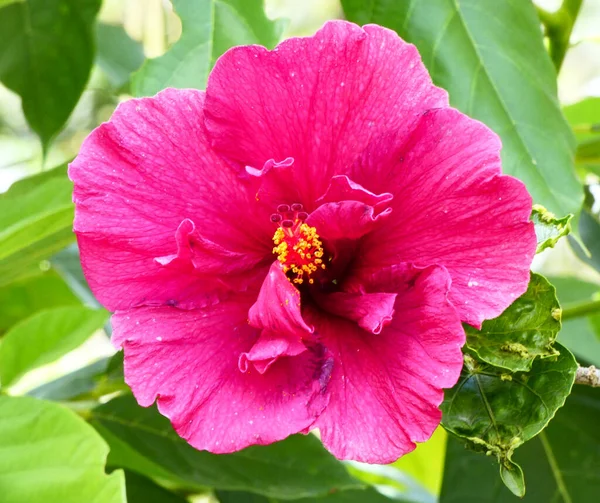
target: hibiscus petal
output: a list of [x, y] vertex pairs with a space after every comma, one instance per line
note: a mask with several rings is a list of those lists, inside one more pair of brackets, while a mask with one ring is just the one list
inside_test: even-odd
[[327, 295], [317, 296], [316, 301], [320, 308], [332, 314], [355, 322], [362, 328], [375, 334], [379, 334], [383, 328], [391, 322], [394, 311], [394, 307], [397, 294], [393, 293], [357, 293], [335, 292]]
[[268, 214], [272, 214], [277, 207], [282, 204], [289, 204], [298, 201], [300, 197], [293, 183], [293, 171], [292, 167], [294, 162], [293, 158], [287, 158], [280, 162], [270, 159], [265, 164], [262, 169], [256, 169], [250, 166], [246, 166], [246, 171], [254, 181], [256, 188], [255, 200], [260, 206], [260, 208]]
[[225, 275], [235, 272], [244, 271], [261, 261], [257, 257], [249, 256], [242, 252], [237, 252], [227, 249], [200, 235], [193, 221], [185, 218], [179, 226], [176, 232], [177, 254], [154, 258], [161, 265], [187, 268], [191, 265], [200, 275], [213, 274]]
[[332, 353], [334, 360], [332, 376], [328, 389], [331, 397], [329, 404], [313, 426], [319, 427], [324, 445], [337, 457], [373, 463], [389, 463], [414, 449], [415, 443], [427, 440], [441, 421], [441, 413], [438, 407], [443, 399], [443, 388], [453, 386], [459, 376], [463, 363], [461, 349], [465, 336], [457, 312], [446, 297], [450, 283], [448, 273], [443, 268], [434, 266], [419, 272], [396, 278], [397, 299], [393, 321], [377, 335], [369, 334], [347, 321], [312, 312], [311, 320], [315, 325], [316, 333]]
[[333, 241], [341, 239], [348, 240], [355, 240], [367, 234], [376, 228], [377, 224], [384, 220], [391, 212], [391, 208], [388, 208], [376, 215], [373, 207], [358, 201], [343, 201], [333, 203], [326, 203], [320, 206], [310, 214], [306, 221], [307, 224], [316, 228], [319, 236], [328, 241]]
[[393, 135], [384, 135], [370, 145], [352, 171], [352, 178], [374, 191], [389, 190], [395, 195], [390, 205], [395, 209], [385, 224], [365, 238], [355, 263], [355, 273], [363, 277], [365, 272], [402, 262], [411, 262], [421, 266], [439, 264], [447, 268], [452, 278], [451, 300], [459, 310], [462, 320], [478, 327], [484, 319], [496, 317], [527, 289], [529, 269], [536, 247], [535, 233], [530, 222], [531, 198], [521, 181], [508, 176], [500, 176], [500, 140], [489, 128], [453, 109], [439, 109], [425, 114], [417, 124], [409, 125]]
[[254, 328], [265, 329], [283, 335], [288, 335], [294, 339], [310, 334], [314, 331], [313, 327], [307, 325], [302, 316], [301, 309], [301, 298], [300, 293], [292, 284], [283, 272], [279, 262], [274, 262], [271, 267], [263, 283], [256, 301], [249, 310], [248, 321]]
[[337, 175], [332, 177], [329, 186], [324, 195], [317, 200], [317, 204], [321, 204], [331, 202], [337, 202], [347, 200], [358, 201], [375, 208], [387, 206], [389, 202], [393, 199], [393, 194], [386, 192], [379, 194], [375, 194], [369, 191], [360, 185], [354, 182], [345, 175]]
[[[188, 272], [166, 271], [154, 258], [178, 254], [176, 234], [182, 222], [189, 218], [205, 241], [237, 254], [241, 253], [249, 260], [238, 263], [248, 265], [247, 270], [270, 253], [269, 241], [272, 233], [267, 217], [257, 222], [251, 213], [245, 210], [255, 195], [242, 179], [215, 154], [209, 145], [203, 123], [204, 92], [168, 89], [151, 98], [132, 100], [121, 104], [108, 122], [96, 129], [85, 141], [78, 156], [69, 167], [69, 175], [75, 183], [74, 196], [76, 211], [74, 226], [83, 254], [84, 271], [92, 289], [99, 300], [112, 311], [146, 303], [159, 304], [175, 300], [180, 303], [193, 301], [184, 297], [191, 289], [207, 293], [212, 284], [208, 281], [191, 287]], [[177, 288], [165, 288], [163, 293], [156, 285], [166, 277], [169, 284], [180, 284], [181, 295], [176, 295]]]
[[271, 52], [260, 46], [237, 47], [226, 52], [217, 62], [210, 75], [207, 87], [206, 122], [217, 149], [244, 166], [262, 167], [267, 160], [294, 157], [294, 184], [303, 196], [300, 202], [307, 206], [325, 192], [332, 175], [343, 172], [374, 136], [386, 130], [398, 128], [410, 116], [431, 108], [447, 106], [447, 93], [433, 85], [415, 47], [402, 41], [394, 31], [372, 25], [361, 28], [345, 21], [330, 21], [312, 37], [287, 39]]
[[325, 390], [331, 366], [322, 347], [315, 347], [297, 356], [278, 358], [263, 375], [250, 366], [244, 374], [238, 368], [239, 354], [251, 351], [259, 332], [247, 324], [246, 315], [251, 299], [239, 295], [235, 300], [227, 301], [207, 309], [186, 311], [173, 308], [139, 308], [113, 315], [114, 343], [123, 346], [125, 378], [141, 406], [149, 406], [156, 400], [161, 413], [170, 418], [176, 431], [194, 447], [217, 453], [233, 452], [253, 444], [269, 444], [306, 429], [320, 413], [328, 400]]
[[259, 373], [264, 374], [280, 357], [287, 356], [296, 356], [307, 350], [301, 339], [294, 339], [287, 336], [282, 336], [267, 330], [263, 330], [259, 338], [250, 351], [241, 354], [238, 362], [238, 366], [241, 372], [247, 372], [249, 363], [252, 363]]

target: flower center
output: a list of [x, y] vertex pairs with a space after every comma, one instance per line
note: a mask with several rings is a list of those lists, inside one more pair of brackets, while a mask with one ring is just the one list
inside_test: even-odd
[[274, 244], [273, 253], [277, 255], [277, 259], [282, 265], [283, 269], [292, 283], [299, 285], [306, 281], [310, 284], [314, 283], [313, 275], [320, 269], [325, 269], [323, 258], [324, 253], [321, 241], [315, 227], [308, 226], [304, 221], [308, 216], [300, 203], [290, 205], [283, 204], [278, 206], [277, 213], [271, 215], [271, 221], [279, 225], [273, 237]]

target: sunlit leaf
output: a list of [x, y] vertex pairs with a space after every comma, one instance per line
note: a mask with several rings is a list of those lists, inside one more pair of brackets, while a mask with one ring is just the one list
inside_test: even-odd
[[11, 384], [24, 373], [42, 365], [52, 362], [80, 345], [105, 323], [109, 313], [103, 310], [95, 310], [83, 307], [69, 306], [49, 309], [41, 311], [13, 326], [4, 336], [0, 344], [0, 380], [3, 387]]
[[543, 205], [557, 215], [576, 214], [581, 203], [581, 189], [573, 168], [575, 141], [570, 127], [562, 115], [557, 98], [555, 70], [544, 46], [539, 20], [532, 2], [519, 0], [502, 1], [492, 0], [378, 0], [372, 3], [361, 0], [341, 0], [346, 16], [359, 24], [375, 23], [394, 29], [406, 40], [416, 45], [435, 83], [448, 90], [451, 104], [471, 116], [485, 123], [501, 136], [502, 145], [503, 172], [516, 176], [525, 182], [535, 202]]
[[13, 325], [40, 310], [54, 307], [81, 304], [65, 283], [53, 270], [48, 272], [0, 287], [0, 335]]
[[72, 412], [58, 405], [26, 397], [12, 397], [0, 396], [0, 493], [2, 503], [126, 503], [124, 477], [120, 470], [106, 476], [104, 469], [108, 448], [100, 436], [83, 420]]
[[24, 179], [16, 183], [5, 193], [0, 195], [0, 287], [21, 278], [37, 275], [41, 272], [39, 262], [47, 259], [76, 239], [72, 231], [73, 220], [72, 185], [66, 174], [66, 164]]

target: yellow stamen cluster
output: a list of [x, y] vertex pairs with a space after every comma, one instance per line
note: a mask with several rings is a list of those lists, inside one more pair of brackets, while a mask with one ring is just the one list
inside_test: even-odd
[[278, 228], [273, 237], [274, 244], [273, 253], [277, 255], [278, 261], [282, 264], [284, 273], [291, 272], [296, 276], [290, 280], [296, 284], [302, 284], [306, 278], [310, 284], [314, 284], [314, 279], [309, 277], [320, 268], [325, 270], [325, 265], [322, 260], [324, 253], [321, 240], [314, 227], [311, 227], [305, 223], [301, 223], [295, 230], [283, 228]]

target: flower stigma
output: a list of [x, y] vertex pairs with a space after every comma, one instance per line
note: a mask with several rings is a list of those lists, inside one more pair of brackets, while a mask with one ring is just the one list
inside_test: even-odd
[[323, 259], [324, 252], [321, 240], [315, 228], [304, 223], [308, 215], [304, 210], [302, 204], [296, 203], [291, 205], [283, 204], [279, 205], [275, 214], [271, 215], [271, 221], [279, 225], [273, 237], [274, 246], [273, 251], [282, 266], [283, 271], [291, 282], [297, 285], [302, 285], [306, 280], [310, 284], [314, 284], [314, 274], [320, 269], [326, 269]]

